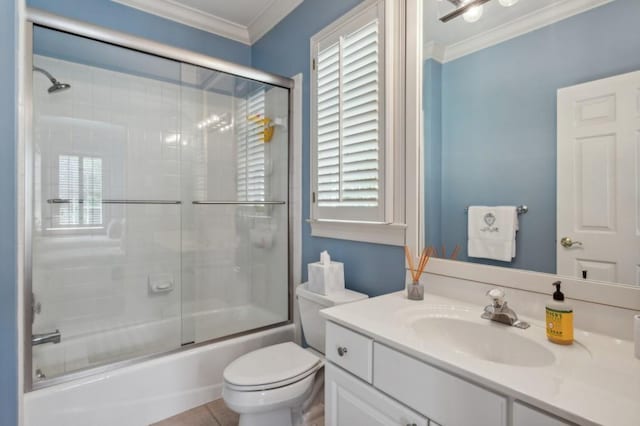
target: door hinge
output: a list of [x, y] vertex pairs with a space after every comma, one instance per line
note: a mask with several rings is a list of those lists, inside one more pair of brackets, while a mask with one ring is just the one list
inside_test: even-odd
[[312, 192], [312, 202], [315, 203], [316, 203], [316, 192], [314, 192], [316, 191]]
[[316, 60], [314, 57], [312, 60], [312, 69], [315, 70], [316, 70]]

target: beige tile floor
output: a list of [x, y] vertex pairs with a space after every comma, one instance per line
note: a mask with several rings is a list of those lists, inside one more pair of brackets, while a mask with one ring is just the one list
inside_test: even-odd
[[151, 425], [152, 426], [238, 426], [238, 415], [227, 408], [222, 399], [219, 399], [198, 407], [197, 407]]

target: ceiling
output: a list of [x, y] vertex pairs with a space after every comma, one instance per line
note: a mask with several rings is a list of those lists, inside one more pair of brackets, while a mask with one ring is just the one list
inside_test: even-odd
[[304, 0], [111, 0], [119, 3], [200, 29], [250, 45], [255, 42], [300, 4]]
[[612, 1], [614, 0], [522, 0], [510, 7], [504, 7], [496, 0], [492, 0], [484, 4], [484, 13], [479, 21], [472, 23], [467, 22], [460, 16], [446, 23], [441, 22], [439, 18], [445, 12], [452, 11], [448, 0], [424, 0], [423, 11], [423, 33], [425, 48], [425, 57], [432, 57], [443, 62], [448, 61], [534, 30]]

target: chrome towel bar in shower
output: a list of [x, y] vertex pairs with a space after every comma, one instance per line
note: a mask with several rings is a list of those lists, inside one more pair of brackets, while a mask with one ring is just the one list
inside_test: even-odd
[[287, 203], [284, 201], [193, 201], [192, 204], [197, 205], [283, 205]]
[[[179, 200], [146, 200], [124, 199], [103, 199], [99, 201], [102, 204], [166, 204], [177, 205], [183, 203]], [[53, 199], [49, 199], [46, 201], [50, 204], [66, 204], [77, 203], [81, 204], [86, 201], [82, 199], [65, 199], [55, 198]]]

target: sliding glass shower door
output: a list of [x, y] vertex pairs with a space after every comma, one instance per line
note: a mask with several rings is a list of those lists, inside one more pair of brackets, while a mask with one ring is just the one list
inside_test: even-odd
[[182, 290], [183, 338], [184, 342], [202, 342], [285, 321], [288, 317], [288, 177], [288, 90], [191, 65], [182, 64], [182, 221], [183, 285]]
[[288, 320], [288, 90], [270, 85], [34, 25], [33, 44], [33, 141], [28, 151], [29, 173], [27, 197], [30, 201], [31, 287], [33, 310], [31, 358], [33, 383], [71, 373], [229, 336]]

